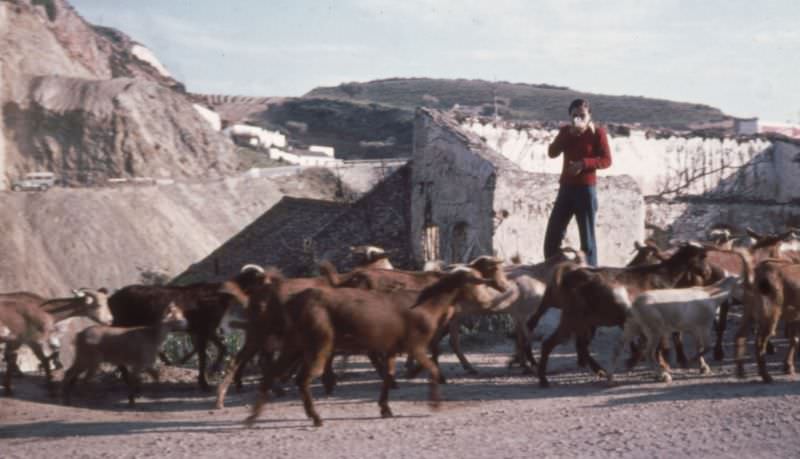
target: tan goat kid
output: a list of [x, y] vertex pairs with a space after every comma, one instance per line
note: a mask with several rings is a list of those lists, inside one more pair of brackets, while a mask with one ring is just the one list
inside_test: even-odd
[[128, 371], [127, 382], [129, 389], [129, 405], [133, 406], [141, 385], [139, 374], [145, 370], [157, 381], [158, 374], [154, 367], [159, 348], [170, 331], [186, 328], [187, 323], [182, 311], [174, 303], [169, 305], [161, 322], [149, 326], [131, 327], [116, 327], [100, 325], [92, 326], [80, 332], [75, 338], [75, 361], [64, 376], [62, 391], [64, 404], [69, 404], [72, 389], [78, 377], [86, 371], [88, 380], [95, 374], [101, 363], [108, 363], [118, 366], [124, 366]]
[[707, 352], [712, 341], [711, 332], [717, 310], [722, 303], [729, 300], [741, 283], [737, 277], [729, 276], [718, 282], [709, 286], [654, 290], [647, 291], [638, 296], [629, 307], [622, 336], [613, 351], [611, 369], [607, 380], [612, 381], [618, 358], [623, 348], [642, 333], [646, 338], [646, 348], [643, 354], [650, 358], [657, 380], [670, 383], [672, 378], [668, 370], [659, 364], [657, 353], [659, 343], [673, 332], [685, 332], [691, 334], [697, 344], [697, 357], [701, 374], [710, 373], [710, 368], [705, 361], [703, 355]]

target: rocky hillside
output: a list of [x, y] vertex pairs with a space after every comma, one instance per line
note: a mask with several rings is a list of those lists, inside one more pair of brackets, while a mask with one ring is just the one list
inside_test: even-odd
[[615, 96], [587, 93], [559, 86], [526, 84], [460, 79], [395, 78], [362, 83], [346, 83], [333, 87], [319, 87], [309, 92], [303, 97], [378, 103], [405, 109], [413, 109], [418, 106], [441, 109], [450, 109], [457, 104], [465, 112], [483, 115], [493, 115], [496, 103], [497, 112], [506, 119], [549, 121], [566, 119], [566, 108], [572, 99], [582, 97], [590, 99], [598, 118], [611, 123], [640, 123], [646, 126], [679, 129], [690, 129], [711, 122], [718, 122], [728, 118], [720, 110], [706, 105], [676, 102], [651, 98], [628, 96]]
[[214, 129], [193, 107], [181, 84], [174, 79], [149, 50], [121, 32], [88, 24], [65, 0], [0, 0], [0, 179], [0, 183], [31, 170], [51, 170], [71, 183], [94, 183], [109, 177], [130, 176], [182, 177], [215, 176], [236, 170], [238, 165], [232, 144]]

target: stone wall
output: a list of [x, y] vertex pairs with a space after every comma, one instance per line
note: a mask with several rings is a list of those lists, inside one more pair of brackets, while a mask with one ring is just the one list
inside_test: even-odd
[[737, 234], [744, 234], [744, 230], [749, 227], [760, 233], [775, 233], [784, 231], [787, 226], [800, 227], [800, 205], [794, 204], [700, 201], [678, 202], [662, 202], [647, 203], [646, 208], [646, 219], [649, 229], [648, 234], [664, 245], [671, 239], [682, 240], [703, 239], [712, 225], [718, 223], [723, 223], [733, 228]]
[[[439, 112], [428, 110], [419, 110], [415, 121], [411, 204], [412, 208], [411, 243], [415, 259], [419, 261], [424, 258], [423, 242], [427, 227], [437, 227], [439, 257], [448, 262], [461, 262], [483, 254], [495, 253], [506, 259], [518, 254], [524, 261], [537, 262], [543, 259], [543, 242], [546, 225], [558, 188], [558, 175], [526, 172], [490, 148], [475, 134], [462, 130], [454, 120]], [[644, 239], [644, 202], [636, 182], [628, 176], [601, 177], [598, 186], [599, 212], [597, 226], [599, 260], [602, 264], [617, 265], [624, 264], [629, 256], [633, 241]], [[569, 230], [565, 244], [575, 247], [580, 246], [575, 224]]]
[[[609, 142], [612, 150], [613, 166], [598, 173], [602, 176], [615, 175], [631, 175], [645, 195], [657, 195], [669, 198], [688, 195], [738, 196], [745, 194], [750, 199], [784, 202], [800, 200], [800, 182], [796, 179], [800, 174], [800, 144], [771, 137], [721, 138], [672, 134], [653, 136], [638, 130], [631, 130], [629, 135], [610, 135]], [[473, 120], [462, 123], [465, 129], [482, 137], [488, 145], [528, 171], [558, 173], [562, 165], [561, 158], [554, 160], [547, 157], [547, 147], [557, 134], [557, 130], [506, 123], [483, 123]]]
[[[462, 262], [475, 255], [492, 253], [493, 219], [493, 199], [498, 166], [485, 154], [488, 149], [479, 139], [460, 130], [455, 123], [440, 112], [420, 108], [415, 116], [413, 145], [411, 191], [411, 226], [410, 235], [413, 258], [420, 264], [427, 259], [439, 258], [447, 262]], [[429, 248], [427, 255], [425, 245], [438, 245], [438, 248]]]
[[[543, 259], [543, 248], [546, 226], [559, 186], [556, 174], [506, 173], [499, 177], [495, 197], [495, 223], [494, 250], [505, 259], [517, 254], [526, 262], [537, 262]], [[644, 240], [645, 205], [636, 182], [629, 176], [600, 177], [597, 184], [598, 204], [599, 208], [596, 223], [598, 250], [598, 260], [600, 264], [617, 266], [626, 264], [630, 257], [633, 241]], [[580, 241], [577, 226], [573, 219], [563, 244], [579, 249]]]

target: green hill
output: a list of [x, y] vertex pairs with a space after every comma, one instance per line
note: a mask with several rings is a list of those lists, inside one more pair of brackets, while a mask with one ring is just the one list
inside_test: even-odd
[[398, 108], [412, 109], [418, 106], [445, 109], [449, 109], [457, 104], [465, 111], [483, 115], [494, 114], [496, 98], [498, 112], [504, 119], [521, 120], [552, 121], [567, 119], [566, 108], [571, 100], [582, 96], [590, 100], [596, 118], [606, 123], [639, 123], [644, 126], [677, 129], [690, 129], [709, 122], [720, 121], [728, 117], [718, 109], [705, 105], [633, 96], [616, 96], [587, 93], [557, 86], [460, 79], [394, 78], [361, 83], [344, 83], [334, 87], [320, 87], [314, 89], [302, 97], [378, 103]]

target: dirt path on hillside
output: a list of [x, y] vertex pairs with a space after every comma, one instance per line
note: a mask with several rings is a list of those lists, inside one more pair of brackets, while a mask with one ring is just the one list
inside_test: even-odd
[[[231, 391], [225, 410], [213, 410], [213, 396], [197, 392], [192, 369], [166, 368], [159, 391], [147, 384], [138, 408], [126, 409], [124, 387], [115, 381], [99, 380], [75, 396], [76, 407], [64, 407], [47, 398], [37, 376], [19, 382], [17, 396], [0, 400], [0, 456], [6, 458], [63, 457], [223, 457], [232, 453], [237, 457], [413, 457], [584, 457], [788, 457], [800, 452], [800, 383], [780, 375], [772, 386], [757, 382], [753, 365], [748, 366], [750, 376], [745, 382], [733, 378], [731, 361], [713, 365], [713, 376], [699, 376], [696, 370], [676, 370], [673, 384], [654, 383], [646, 366], [618, 375], [620, 385], [610, 388], [577, 368], [569, 346], [560, 347], [552, 363], [552, 389], [539, 389], [533, 378], [505, 368], [509, 348], [506, 344], [468, 355], [482, 374], [468, 378], [449, 354], [441, 367], [452, 379], [441, 391], [446, 401], [439, 412], [431, 411], [425, 402], [428, 387], [424, 379], [400, 380], [401, 387], [390, 394], [395, 419], [381, 419], [376, 403], [379, 385], [365, 359], [355, 359], [334, 395], [326, 398], [317, 384], [313, 393], [325, 426], [314, 429], [304, 414], [293, 387], [287, 396], [271, 403], [253, 429], [241, 425], [254, 396], [252, 380], [241, 395]], [[771, 369], [779, 375], [779, 356], [772, 356]]]

